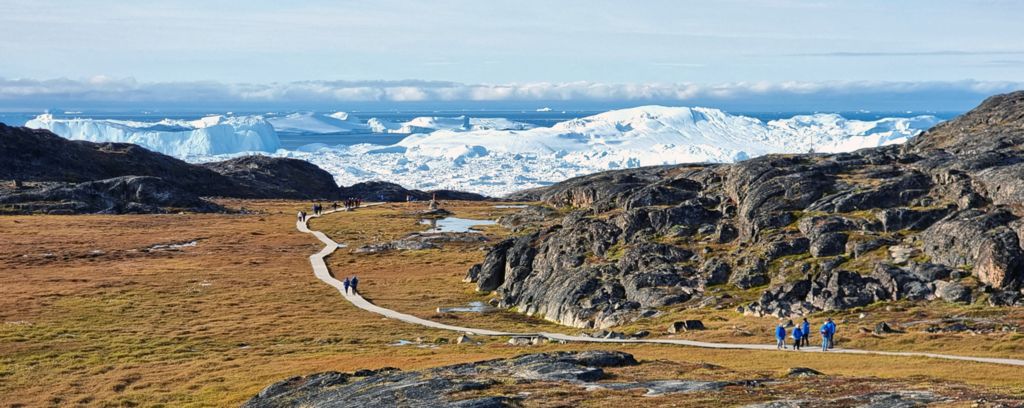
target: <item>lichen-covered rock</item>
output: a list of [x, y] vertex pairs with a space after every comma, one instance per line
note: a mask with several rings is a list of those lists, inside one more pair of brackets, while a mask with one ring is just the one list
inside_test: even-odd
[[[1024, 146], [1024, 91], [991, 98], [975, 110], [918, 137], [905, 146], [888, 146], [836, 154], [768, 155], [732, 164], [662, 166], [619, 170], [576, 178], [522, 195], [571, 212], [560, 218], [539, 222], [528, 246], [536, 251], [530, 262], [504, 262], [506, 247], [497, 244], [475, 273], [500, 295], [502, 305], [578, 327], [606, 327], [657, 313], [655, 308], [669, 304], [697, 307], [715, 302], [706, 287], [726, 283], [742, 290], [768, 286], [758, 301], [743, 310], [750, 314], [781, 315], [864, 306], [873, 302], [903, 299], [915, 301], [936, 298], [938, 283], [970, 271], [987, 289], [1014, 294], [1024, 285], [1024, 209]], [[864, 272], [864, 265], [884, 264]]]
[[613, 351], [585, 351], [530, 354], [512, 358], [454, 365], [419, 371], [377, 370], [363, 370], [351, 374], [332, 372], [316, 374], [305, 377], [293, 377], [268, 386], [244, 404], [244, 408], [311, 407], [390, 407], [401, 406], [424, 407], [467, 407], [482, 408], [515, 406], [519, 395], [466, 396], [467, 391], [501, 390], [500, 384], [538, 381], [580, 383], [597, 381], [605, 377], [604, 368], [628, 366], [638, 364], [631, 354]]

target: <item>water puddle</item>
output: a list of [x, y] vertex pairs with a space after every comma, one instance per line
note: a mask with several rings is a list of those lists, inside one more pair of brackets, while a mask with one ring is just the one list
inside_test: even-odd
[[439, 347], [435, 344], [428, 344], [420, 343], [401, 339], [392, 344], [391, 342], [390, 346], [407, 346], [414, 345], [418, 348], [426, 348], [433, 349]]
[[428, 225], [431, 227], [423, 233], [479, 233], [481, 231], [473, 230], [472, 227], [483, 225], [495, 225], [497, 222], [490, 220], [482, 220], [466, 219], [454, 217], [446, 217], [438, 219], [421, 219], [419, 224]]
[[498, 309], [482, 302], [476, 301], [470, 302], [467, 306], [457, 307], [437, 308], [437, 313], [454, 313], [458, 312], [469, 313], [487, 313], [497, 311]]
[[197, 246], [198, 240], [194, 240], [189, 242], [166, 244], [159, 244], [151, 246], [148, 250], [176, 250], [189, 247], [193, 247]]

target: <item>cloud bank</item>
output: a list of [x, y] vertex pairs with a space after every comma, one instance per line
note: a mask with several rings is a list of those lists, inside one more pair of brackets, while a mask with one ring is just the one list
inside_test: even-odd
[[208, 81], [186, 82], [143, 82], [130, 78], [96, 77], [84, 79], [0, 79], [0, 107], [7, 109], [38, 109], [56, 105], [118, 107], [177, 106], [264, 107], [351, 105], [397, 105], [421, 103], [525, 103], [562, 102], [566, 105], [660, 103], [781, 109], [832, 108], [821, 104], [846, 104], [847, 108], [868, 107], [910, 109], [958, 109], [971, 106], [984, 97], [992, 94], [1024, 89], [1024, 82], [975, 80], [922, 82], [866, 81], [784, 82], [730, 82], [713, 84], [683, 83], [651, 83], [549, 82], [494, 84], [468, 84], [456, 82], [416, 80], [381, 81], [302, 81], [279, 83], [227, 83]]

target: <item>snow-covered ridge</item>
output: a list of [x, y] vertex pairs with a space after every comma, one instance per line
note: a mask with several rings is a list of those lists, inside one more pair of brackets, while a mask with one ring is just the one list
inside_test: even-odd
[[84, 119], [55, 119], [51, 114], [43, 114], [27, 122], [26, 127], [48, 130], [67, 139], [97, 142], [119, 142], [136, 144], [151, 150], [181, 158], [226, 154], [252, 151], [265, 152], [276, 152], [281, 145], [274, 128], [260, 116], [241, 116], [237, 117], [209, 116], [190, 121], [166, 119], [158, 122]]

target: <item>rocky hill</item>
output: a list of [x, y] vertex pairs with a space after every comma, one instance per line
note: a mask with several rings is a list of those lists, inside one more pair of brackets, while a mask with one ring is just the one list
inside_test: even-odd
[[531, 223], [515, 225], [520, 235], [494, 245], [482, 264], [474, 266], [466, 277], [482, 291], [495, 291], [502, 305], [567, 325], [604, 328], [658, 313], [657, 308], [668, 305], [730, 305], [752, 291], [760, 295], [737, 306], [741, 313], [784, 316], [862, 306], [878, 301], [944, 299], [953, 302], [987, 302], [993, 305], [1022, 305], [1024, 278], [1024, 206], [1024, 91], [992, 97], [976, 109], [915, 138], [911, 143], [838, 154], [770, 155], [734, 164], [661, 166], [600, 173], [529, 191], [515, 198], [536, 198], [565, 215], [540, 217], [537, 210], [518, 219], [533, 219]]
[[71, 141], [44, 131], [0, 125], [0, 180], [23, 182], [26, 187], [0, 189], [0, 204], [35, 211], [65, 213], [102, 212], [109, 213], [132, 212], [158, 212], [170, 210], [215, 211], [224, 209], [197, 198], [201, 196], [215, 196], [245, 198], [322, 199], [337, 199], [339, 190], [330, 174], [302, 160], [261, 156], [241, 157], [221, 162], [195, 165], [132, 144]]
[[231, 180], [235, 187], [234, 196], [261, 198], [332, 199], [339, 197], [339, 188], [331, 174], [306, 161], [284, 158], [277, 158], [260, 155], [252, 155], [216, 162], [202, 164], [201, 166]]

